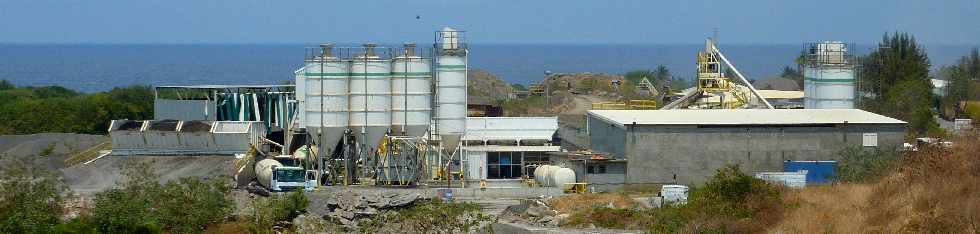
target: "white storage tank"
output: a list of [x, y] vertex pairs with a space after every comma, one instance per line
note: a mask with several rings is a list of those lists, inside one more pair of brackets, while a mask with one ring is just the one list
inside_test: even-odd
[[297, 75], [297, 98], [300, 102], [301, 114], [301, 121], [312, 136], [316, 138], [319, 148], [319, 152], [332, 153], [336, 144], [343, 136], [344, 131], [348, 128], [348, 104], [349, 100], [348, 91], [348, 81], [350, 74], [350, 62], [341, 60], [333, 55], [333, 46], [329, 44], [320, 45], [320, 53], [314, 55], [307, 59], [302, 75]]
[[576, 182], [575, 174], [573, 170], [569, 168], [561, 167], [554, 171], [551, 176], [552, 180], [552, 184], [556, 187], [563, 188], [568, 184]]
[[562, 187], [570, 183], [575, 183], [576, 181], [575, 173], [572, 169], [563, 167], [548, 165], [543, 165], [536, 168], [534, 172], [535, 179], [538, 183], [540, 185], [544, 187]]
[[272, 159], [263, 159], [263, 160], [256, 162], [254, 169], [257, 180], [266, 188], [270, 188], [270, 184], [273, 174], [273, 168], [278, 167], [282, 167], [282, 164], [276, 160]]
[[550, 181], [549, 176], [551, 175], [552, 171], [556, 169], [556, 167], [549, 165], [542, 165], [538, 167], [537, 167], [534, 172], [535, 179], [538, 184], [545, 187], [550, 186]]
[[350, 86], [350, 127], [358, 137], [358, 142], [365, 145], [370, 149], [375, 150], [391, 125], [391, 62], [375, 53], [376, 45], [372, 44], [365, 44], [363, 53], [353, 59], [351, 67]]
[[803, 68], [804, 82], [804, 108], [809, 109], [853, 109], [855, 92], [855, 69], [849, 58], [846, 45], [841, 42], [823, 42], [808, 46], [806, 53], [807, 61]]
[[401, 55], [393, 59], [392, 66], [392, 132], [397, 135], [420, 136], [424, 134], [430, 125], [431, 117], [431, 76], [430, 60], [419, 55], [415, 44], [405, 44]]
[[465, 125], [467, 110], [467, 53], [465, 45], [461, 40], [461, 32], [447, 27], [438, 33], [436, 65], [437, 72], [436, 76], [437, 110], [436, 126], [443, 146], [447, 152], [454, 152], [459, 143], [460, 139], [465, 133]]

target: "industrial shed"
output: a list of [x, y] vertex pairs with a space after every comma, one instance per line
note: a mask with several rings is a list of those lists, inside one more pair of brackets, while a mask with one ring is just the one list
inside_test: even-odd
[[591, 149], [627, 163], [624, 183], [677, 183], [686, 184], [699, 183], [714, 174], [715, 170], [727, 164], [738, 164], [745, 172], [781, 171], [783, 160], [838, 160], [837, 151], [847, 147], [863, 147], [869, 150], [898, 148], [902, 143], [907, 123], [896, 119], [857, 109], [736, 109], [732, 110], [592, 110], [588, 112], [587, 125]]

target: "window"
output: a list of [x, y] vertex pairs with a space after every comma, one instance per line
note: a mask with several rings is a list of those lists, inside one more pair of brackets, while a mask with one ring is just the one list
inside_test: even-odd
[[523, 175], [522, 162], [522, 152], [487, 152], [487, 179], [510, 179], [519, 178]]
[[589, 165], [587, 168], [587, 173], [590, 174], [605, 174], [606, 172], [606, 165], [600, 164], [598, 165]]
[[878, 145], [878, 140], [877, 133], [864, 133], [862, 139], [862, 145], [865, 147], [877, 147]]

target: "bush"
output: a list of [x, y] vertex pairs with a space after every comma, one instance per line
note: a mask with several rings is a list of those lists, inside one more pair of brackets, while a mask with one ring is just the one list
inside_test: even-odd
[[230, 188], [220, 179], [205, 181], [195, 178], [184, 178], [164, 184], [159, 183], [156, 176], [147, 164], [136, 164], [126, 168], [123, 175], [130, 179], [119, 187], [96, 194], [94, 201], [95, 205], [92, 211], [92, 220], [98, 227], [99, 231], [105, 233], [160, 233], [165, 229], [175, 233], [193, 233], [202, 231], [206, 225], [223, 220], [231, 211], [233, 207], [226, 195]]
[[838, 154], [840, 158], [837, 169], [837, 175], [839, 180], [845, 182], [870, 182], [875, 181], [885, 175], [895, 167], [900, 161], [901, 157], [901, 153], [893, 150], [866, 150], [859, 147], [842, 149]]
[[284, 221], [291, 221], [305, 211], [309, 204], [309, 200], [301, 189], [285, 194], [274, 194], [267, 198], [262, 198], [254, 199], [251, 204], [249, 209], [249, 213], [246, 218], [250, 220], [249, 229], [255, 233], [272, 233], [272, 229], [276, 223]]
[[62, 214], [62, 207], [67, 188], [53, 173], [44, 170], [28, 167], [29, 163], [19, 160], [13, 160], [0, 169], [0, 210], [0, 233], [50, 233], [54, 231], [53, 227], [59, 224], [59, 219]]

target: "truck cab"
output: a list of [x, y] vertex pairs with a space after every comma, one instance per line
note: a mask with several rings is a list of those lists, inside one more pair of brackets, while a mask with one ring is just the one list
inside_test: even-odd
[[315, 170], [306, 170], [302, 167], [286, 166], [278, 166], [272, 168], [273, 172], [272, 180], [270, 186], [272, 191], [289, 191], [300, 188], [306, 191], [312, 191], [316, 184]]

